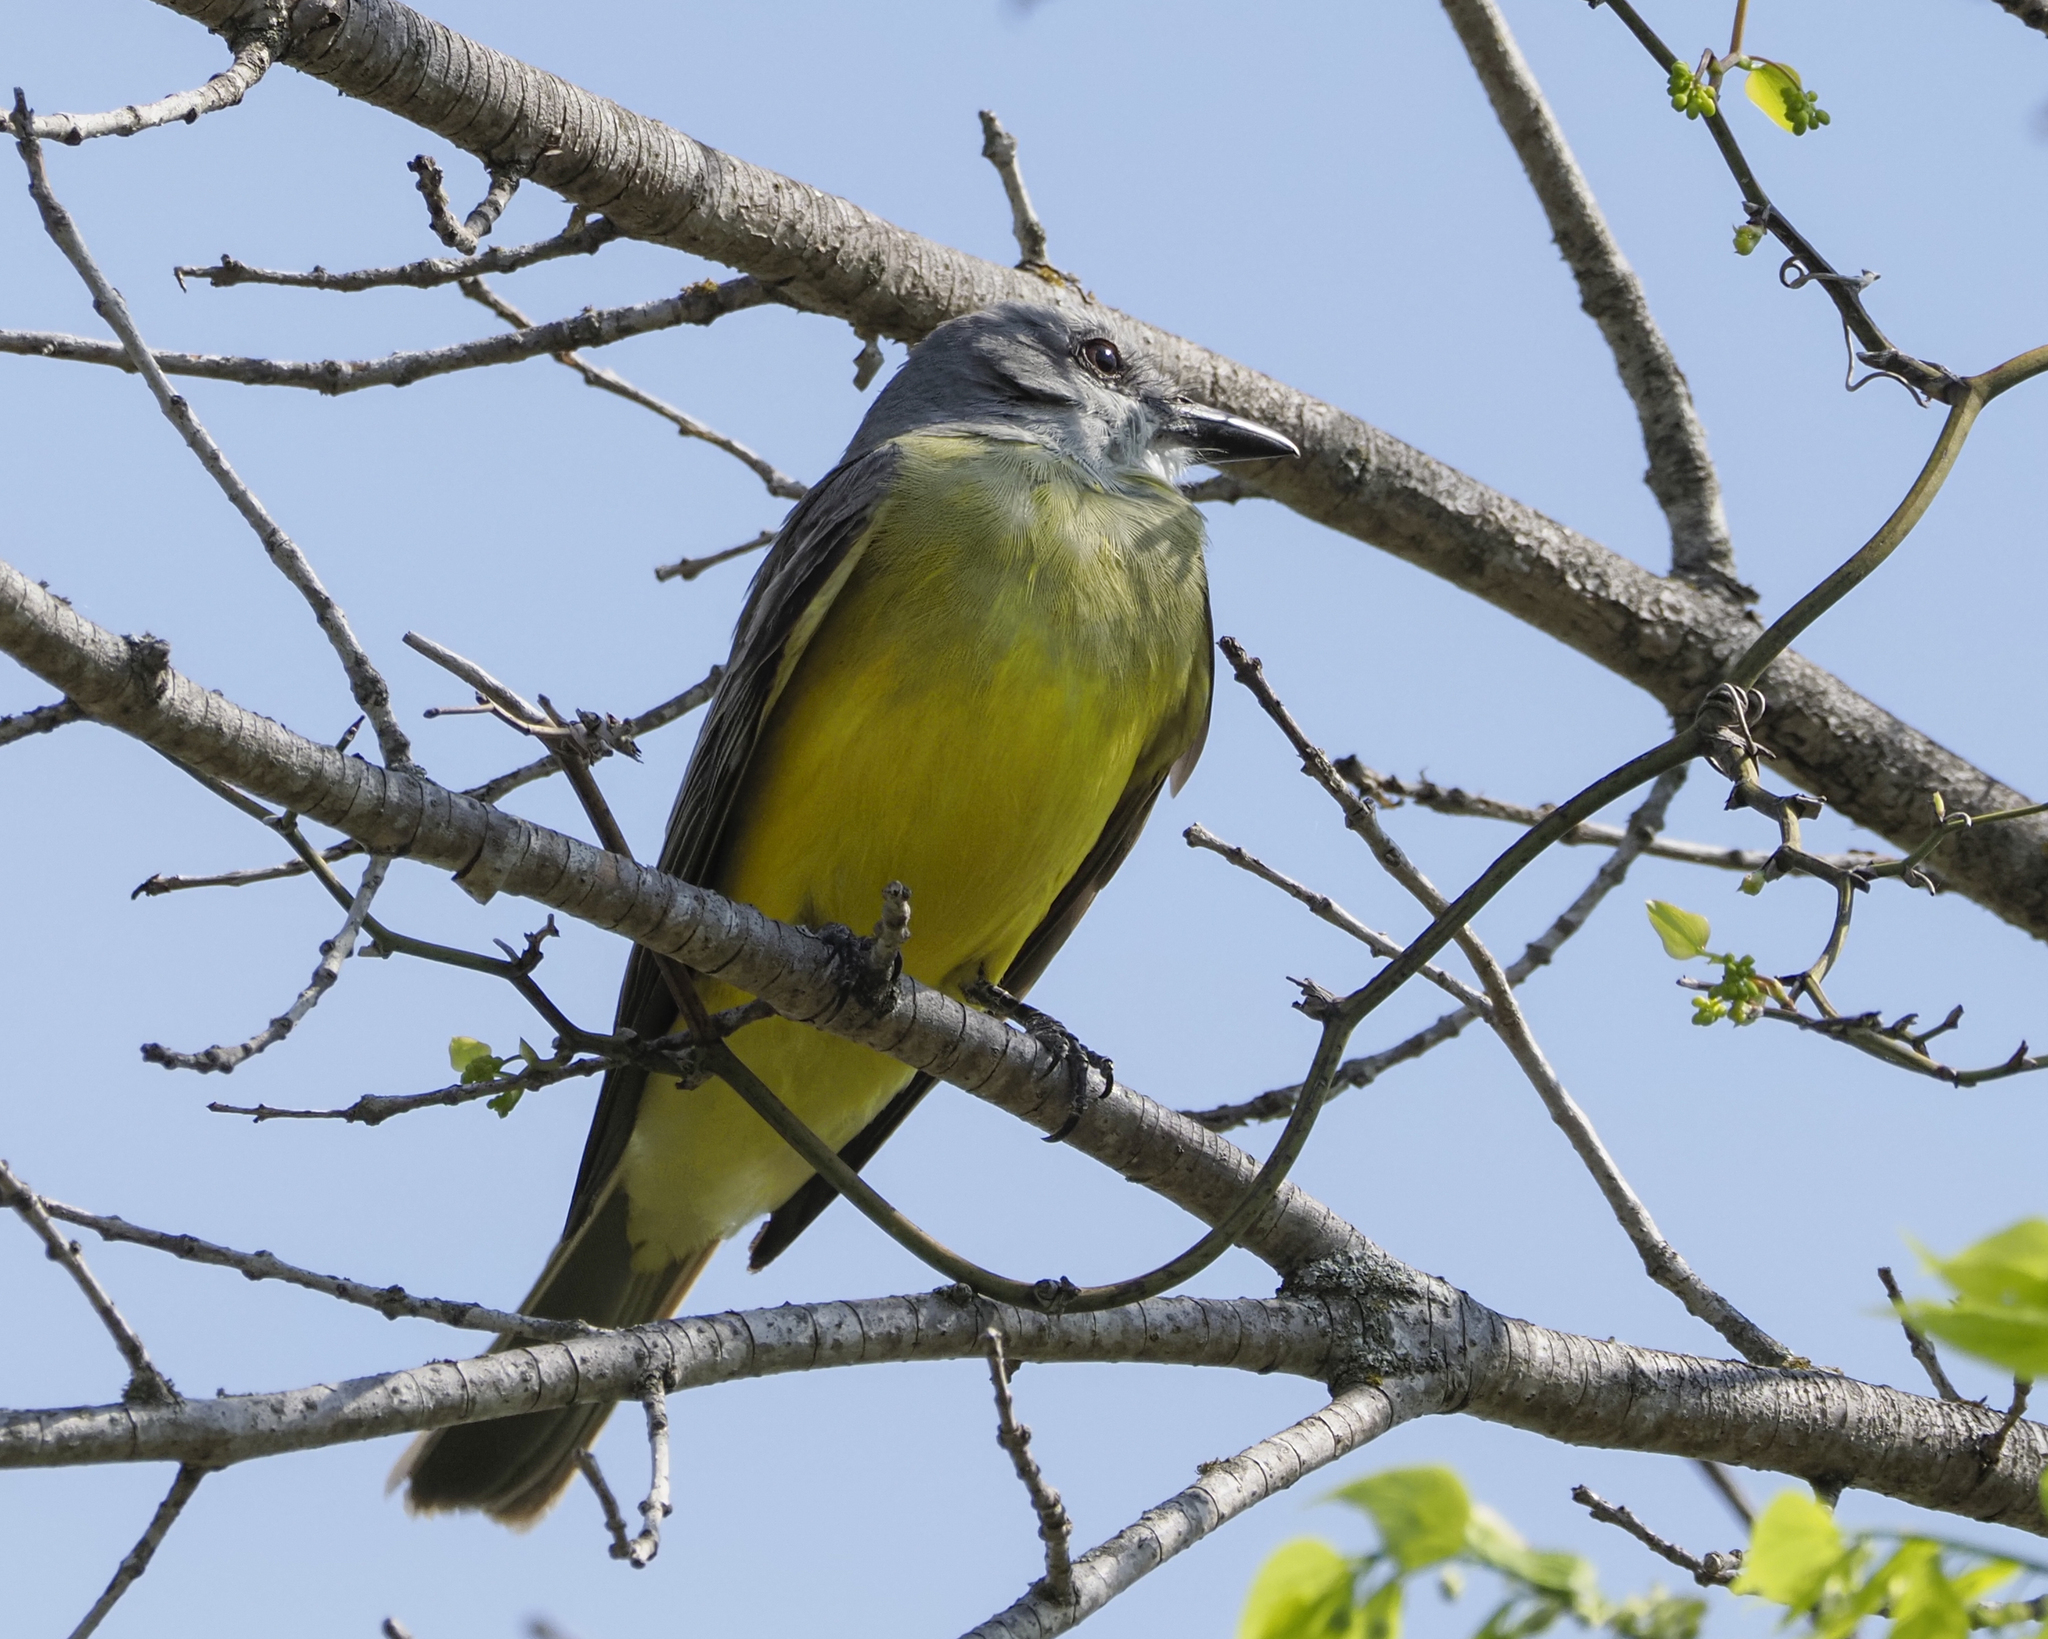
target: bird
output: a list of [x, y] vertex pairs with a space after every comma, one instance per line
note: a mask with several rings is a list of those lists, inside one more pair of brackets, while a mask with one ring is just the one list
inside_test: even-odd
[[[783, 920], [812, 927], [871, 923], [891, 881], [909, 885], [915, 917], [901, 962], [911, 977], [962, 999], [988, 982], [1021, 999], [1128, 854], [1163, 787], [1186, 781], [1206, 738], [1214, 673], [1203, 520], [1177, 483], [1188, 465], [1298, 456], [1287, 436], [1183, 396], [1129, 321], [1078, 300], [1067, 307], [1010, 302], [967, 313], [932, 329], [878, 396], [837, 465], [790, 512], [747, 594], [726, 668], [669, 819], [660, 868]], [[671, 1315], [720, 1244], [766, 1213], [749, 1262], [760, 1269], [829, 1205], [835, 1192], [719, 1079], [685, 1088], [669, 1077], [620, 1066], [603, 1083], [561, 1238], [519, 1312], [617, 1328]], [[470, 1508], [517, 1527], [537, 1521], [570, 1482], [610, 1408], [577, 1405], [436, 1430], [417, 1440], [392, 1476], [415, 1513]], [[862, 1166], [924, 1096], [933, 1079], [868, 1048], [785, 1019], [765, 1018], [734, 1033], [732, 1050], [853, 1167]], [[616, 1025], [649, 1039], [680, 1029], [677, 999], [649, 951], [635, 948], [622, 986]], [[729, 986], [698, 976], [701, 1007], [715, 1012], [747, 999]]]

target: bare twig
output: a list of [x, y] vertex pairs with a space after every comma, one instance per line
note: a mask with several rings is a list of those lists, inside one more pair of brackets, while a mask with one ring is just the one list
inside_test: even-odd
[[181, 1464], [171, 1486], [141, 1536], [121, 1562], [106, 1589], [71, 1634], [69, 1639], [88, 1639], [128, 1588], [145, 1573], [154, 1555], [209, 1470], [194, 1463]]
[[1949, 1379], [1932, 1342], [1912, 1324], [1905, 1306], [1905, 1298], [1890, 1266], [1879, 1266], [1877, 1273], [1900, 1321], [1911, 1354], [1927, 1374], [1941, 1400], [1960, 1403], [1964, 1398]]
[[[281, 23], [239, 42], [230, 65], [197, 89], [176, 93], [149, 104], [133, 104], [108, 112], [80, 115], [62, 113], [40, 116], [9, 126], [16, 134], [73, 146], [101, 136], [129, 136], [171, 123], [194, 123], [203, 115], [234, 106], [266, 73], [282, 34]], [[19, 108], [14, 120], [22, 120]]]
[[1074, 1562], [1072, 1597], [1059, 1600], [1040, 1582], [1011, 1606], [971, 1630], [963, 1639], [1044, 1639], [1070, 1630], [1153, 1570], [1252, 1507], [1426, 1409], [1409, 1384], [1391, 1380], [1386, 1384], [1348, 1388], [1320, 1411], [1231, 1458], [1200, 1464], [1198, 1480]]
[[753, 538], [736, 546], [702, 556], [682, 559], [670, 564], [659, 566], [653, 571], [657, 581], [678, 580], [691, 581], [710, 568], [749, 554], [769, 545], [776, 539], [778, 531], [764, 529]]
[[[1526, 827], [1538, 823], [1552, 811], [1552, 806], [1515, 804], [1455, 787], [1445, 787], [1425, 778], [1410, 780], [1372, 770], [1353, 754], [1337, 758], [1334, 767], [1360, 794], [1388, 808], [1410, 803], [1447, 816], [1488, 818]], [[1771, 860], [1772, 851], [1733, 848], [1659, 836], [1643, 850], [1652, 856], [1742, 873], [1759, 870]], [[1558, 839], [1560, 846], [1620, 846], [1629, 834], [1627, 828], [1586, 821]], [[1893, 857], [1853, 849], [1843, 853], [1815, 857], [1846, 870], [1883, 864]]]
[[408, 631], [401, 639], [407, 646], [466, 683], [482, 698], [499, 707], [521, 726], [528, 729], [549, 727], [549, 720], [539, 708], [471, 660], [419, 633]]
[[[155, 352], [150, 356], [162, 372], [260, 386], [296, 387], [336, 395], [381, 386], [401, 386], [451, 372], [500, 365], [575, 348], [600, 346], [683, 325], [706, 325], [723, 316], [779, 299], [774, 287], [748, 276], [716, 284], [706, 281], [677, 295], [625, 307], [592, 310], [516, 332], [501, 333], [441, 348], [395, 353], [375, 360], [286, 361], [243, 356]], [[0, 352], [133, 369], [137, 368], [124, 346], [60, 333], [0, 330]]]
[[115, 1306], [111, 1298], [83, 1260], [78, 1247], [56, 1229], [45, 1203], [20, 1180], [4, 1160], [0, 1160], [0, 1205], [12, 1209], [44, 1243], [47, 1256], [67, 1271], [103, 1324], [129, 1368], [130, 1378], [122, 1398], [129, 1404], [172, 1404], [180, 1398], [170, 1381], [154, 1366], [140, 1337]]
[[474, 252], [482, 238], [487, 236], [531, 166], [490, 164], [488, 193], [463, 221], [456, 221], [437, 162], [431, 156], [419, 155], [406, 166], [416, 176], [416, 185], [428, 207], [430, 226], [444, 244], [466, 256]]
[[1008, 1453], [1019, 1481], [1024, 1485], [1038, 1520], [1038, 1534], [1044, 1545], [1045, 1566], [1044, 1593], [1051, 1602], [1064, 1605], [1073, 1599], [1073, 1570], [1069, 1551], [1073, 1525], [1058, 1491], [1047, 1482], [1030, 1448], [1031, 1430], [1017, 1420], [1003, 1350], [1003, 1334], [993, 1326], [984, 1333], [987, 1359], [998, 1416], [998, 1444]]
[[1670, 529], [1673, 574], [1746, 603], [1758, 594], [1738, 581], [1719, 484], [1687, 383], [1652, 315], [1640, 281], [1622, 253], [1546, 99], [1494, 0], [1442, 0], [1446, 11], [1545, 212], [1556, 244], [1577, 282], [1582, 308], [1601, 330], [1638, 416], [1648, 460], [1645, 480], [1663, 509]]
[[[1517, 986], [1554, 958], [1558, 949], [1588, 920], [1601, 901], [1621, 882], [1637, 857], [1652, 848], [1672, 797], [1685, 779], [1683, 766], [1662, 776], [1619, 834], [1622, 840], [1574, 902], [1505, 970], [1509, 984]], [[1476, 1011], [1467, 1005], [1447, 1013], [1393, 1047], [1342, 1063], [1333, 1078], [1332, 1092], [1369, 1085], [1388, 1069], [1412, 1060], [1460, 1034], [1469, 1023], [1491, 1011], [1488, 1007]], [[1299, 1084], [1267, 1091], [1250, 1100], [1185, 1113], [1213, 1131], [1226, 1131], [1244, 1123], [1284, 1117], [1291, 1110], [1300, 1090]]]
[[395, 266], [333, 273], [319, 266], [304, 272], [256, 268], [224, 254], [216, 265], [180, 265], [173, 270], [181, 285], [190, 278], [221, 288], [252, 284], [348, 293], [387, 287], [433, 288], [481, 275], [508, 273], [561, 257], [592, 254], [621, 236], [616, 224], [606, 216], [583, 217], [579, 211], [577, 220], [557, 236], [521, 246], [492, 248], [467, 258], [432, 258]]
[[1062, 279], [1047, 261], [1047, 235], [1027, 192], [1018, 164], [1018, 144], [992, 110], [981, 110], [979, 116], [984, 138], [982, 154], [997, 170], [1013, 213], [1013, 230], [1020, 252], [1019, 269], [1050, 272]]
[[[269, 867], [253, 868], [201, 877], [153, 876], [133, 890], [133, 897], [152, 897], [187, 889], [211, 887], [238, 887], [304, 875], [310, 867], [302, 860], [293, 860]], [[635, 740], [679, 720], [710, 701], [724, 675], [723, 666], [714, 666], [706, 676], [670, 699], [618, 725], [619, 737]], [[518, 788], [561, 771], [560, 763], [552, 753], [466, 790], [462, 794], [493, 805]], [[319, 857], [331, 864], [363, 853], [362, 847], [351, 840], [322, 849]], [[610, 748], [599, 743], [592, 747], [600, 755], [609, 754]]]
[[[1399, 943], [1363, 923], [1329, 897], [1281, 873], [1239, 845], [1228, 843], [1197, 823], [1187, 827], [1182, 836], [1191, 847], [1212, 852], [1243, 871], [1283, 891], [1328, 924], [1352, 936], [1383, 958], [1392, 958], [1402, 953]], [[1486, 998], [1470, 985], [1434, 965], [1426, 965], [1419, 974], [1459, 1001], [1463, 1010], [1482, 1015], [1490, 1011]]]
[[1698, 1556], [1659, 1536], [1643, 1524], [1626, 1506], [1611, 1504], [1582, 1484], [1572, 1489], [1572, 1499], [1586, 1508], [1595, 1520], [1619, 1527], [1668, 1562], [1687, 1571], [1699, 1586], [1726, 1586], [1734, 1582], [1741, 1571], [1743, 1555], [1740, 1550]]
[[[356, 637], [342, 609], [329, 594], [303, 554], [236, 473], [183, 397], [176, 393], [145, 342], [124, 301], [94, 261], [74, 222], [50, 189], [38, 140], [23, 134], [17, 143], [30, 178], [30, 189], [46, 229], [91, 292], [95, 309], [116, 332], [129, 363], [145, 378], [162, 411], [257, 536], [271, 560], [308, 602], [341, 663], [357, 705], [372, 721], [387, 768], [402, 770], [414, 767], [408, 741], [393, 715], [388, 688]], [[25, 99], [17, 89], [14, 117], [16, 132], [26, 132], [31, 124]]]
[[612, 1556], [622, 1558], [635, 1569], [645, 1568], [659, 1552], [662, 1521], [671, 1513], [670, 1442], [664, 1383], [658, 1377], [649, 1379], [641, 1390], [650, 1452], [650, 1479], [648, 1493], [639, 1506], [643, 1522], [641, 1531], [626, 1544], [623, 1554], [615, 1541]]
[[1707, 1459], [1698, 1459], [1695, 1465], [1710, 1486], [1728, 1507], [1746, 1531], [1753, 1527], [1756, 1517], [1755, 1510], [1749, 1498], [1725, 1464]]
[[311, 977], [285, 1012], [273, 1018], [263, 1030], [237, 1045], [214, 1045], [198, 1053], [184, 1053], [150, 1042], [141, 1049], [144, 1060], [171, 1069], [185, 1069], [205, 1073], [230, 1073], [242, 1063], [285, 1039], [339, 979], [342, 965], [354, 952], [355, 944], [392, 861], [375, 856], [369, 860], [340, 932], [321, 946], [320, 957]]
[[[1689, 1311], [1710, 1325], [1754, 1363], [1775, 1366], [1791, 1365], [1797, 1358], [1702, 1281], [1666, 1239], [1543, 1054], [1504, 972], [1477, 934], [1467, 925], [1453, 936], [1481, 980], [1491, 1005], [1490, 1024], [1590, 1173], [1653, 1280], [1677, 1296]], [[1265, 678], [1261, 664], [1230, 637], [1218, 641], [1235, 674], [1286, 737], [1308, 775], [1340, 806], [1347, 827], [1367, 843], [1377, 861], [1434, 917], [1441, 916], [1449, 902], [1379, 825], [1376, 811], [1339, 776], [1326, 754], [1309, 739]]]
[[13, 715], [0, 718], [0, 747], [36, 735], [52, 732], [57, 728], [83, 719], [85, 714], [69, 700], [63, 700]]
[[401, 1286], [376, 1287], [343, 1277], [325, 1275], [289, 1264], [267, 1251], [249, 1253], [207, 1242], [191, 1235], [161, 1232], [44, 1198], [42, 1204], [50, 1218], [92, 1230], [106, 1241], [137, 1245], [187, 1261], [236, 1270], [249, 1280], [276, 1280], [375, 1310], [388, 1318], [419, 1318], [458, 1328], [556, 1341], [591, 1333], [596, 1329], [581, 1321], [541, 1319], [475, 1304], [411, 1295]]
[[544, 1064], [516, 1073], [473, 1083], [459, 1083], [417, 1094], [394, 1095], [366, 1094], [346, 1107], [321, 1109], [283, 1108], [262, 1104], [245, 1107], [216, 1102], [207, 1105], [210, 1112], [249, 1117], [258, 1123], [275, 1120], [334, 1120], [373, 1127], [392, 1117], [427, 1108], [452, 1107], [483, 1100], [493, 1100], [600, 1073], [619, 1062], [611, 1056], [595, 1056], [558, 1065]]
[[[609, 369], [591, 363], [573, 351], [565, 350], [554, 353], [556, 361], [578, 373], [588, 385], [606, 391], [652, 411], [675, 425], [682, 436], [697, 439], [733, 457], [755, 474], [772, 495], [794, 501], [808, 493], [808, 486], [779, 470], [757, 452], [629, 382]], [[491, 290], [480, 277], [464, 278], [459, 285], [464, 295], [491, 310], [517, 331], [531, 330], [534, 324], [525, 314]]]
[[631, 1541], [622, 1512], [593, 1452], [586, 1449], [577, 1453], [577, 1464], [599, 1503], [606, 1531], [611, 1538], [610, 1558], [627, 1559], [631, 1551]]
[[1988, 1472], [1995, 1468], [2009, 1438], [2027, 1410], [2033, 1379], [2025, 1376], [2016, 1376], [2013, 1381], [2013, 1394], [2010, 1404], [1997, 1429], [1985, 1437], [1981, 1445], [1980, 1464], [1983, 1470]]

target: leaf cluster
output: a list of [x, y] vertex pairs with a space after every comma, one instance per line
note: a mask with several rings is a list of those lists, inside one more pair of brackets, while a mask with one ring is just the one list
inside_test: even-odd
[[1467, 1568], [1483, 1571], [1499, 1586], [1500, 1596], [1475, 1633], [1474, 1639], [1530, 1639], [1568, 1618], [1583, 1630], [1603, 1630], [1621, 1639], [1696, 1639], [1705, 1606], [1701, 1600], [1670, 1595], [1659, 1587], [1617, 1603], [1602, 1595], [1592, 1563], [1569, 1553], [1532, 1549], [1498, 1514], [1471, 1499], [1459, 1476], [1441, 1465], [1382, 1471], [1341, 1488], [1329, 1497], [1368, 1514], [1378, 1530], [1379, 1547], [1362, 1555], [1348, 1555], [1317, 1537], [1284, 1543], [1262, 1566], [1249, 1591], [1237, 1639], [1400, 1639], [1408, 1584], [1418, 1574], [1431, 1570], [1445, 1599], [1461, 1598]]
[[[458, 1074], [460, 1084], [466, 1086], [489, 1081], [503, 1074], [507, 1064], [517, 1060], [523, 1061], [528, 1069], [537, 1069], [547, 1061], [522, 1037], [515, 1052], [503, 1055], [496, 1054], [484, 1041], [469, 1036], [455, 1036], [450, 1039], [448, 1051], [451, 1066]], [[525, 1088], [513, 1087], [487, 1101], [487, 1106], [501, 1117], [509, 1116], [523, 1095]]]
[[1905, 1306], [1909, 1320], [1921, 1330], [2028, 1379], [2048, 1375], [2048, 1219], [2030, 1218], [1986, 1238], [1945, 1260], [1921, 1249], [1922, 1260], [1955, 1294], [1950, 1302], [1916, 1301]]
[[1676, 960], [1704, 959], [1721, 966], [1722, 978], [1693, 1001], [1695, 1025], [1710, 1026], [1726, 1018], [1739, 1027], [1756, 1022], [1769, 1002], [1790, 1005], [1784, 989], [1774, 977], [1756, 974], [1754, 956], [1714, 953], [1706, 948], [1712, 932], [1707, 918], [1659, 899], [1645, 902], [1649, 918], [1667, 954]]

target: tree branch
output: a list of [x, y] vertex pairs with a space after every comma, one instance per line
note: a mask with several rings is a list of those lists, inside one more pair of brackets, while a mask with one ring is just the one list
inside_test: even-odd
[[231, 465], [185, 399], [174, 391], [150, 351], [121, 296], [94, 261], [71, 217], [51, 191], [36, 136], [27, 133], [31, 124], [25, 99], [17, 88], [14, 115], [20, 153], [29, 175], [30, 191], [47, 232], [92, 294], [94, 310], [113, 328], [132, 367], [143, 376], [161, 410], [258, 539], [272, 562], [305, 600], [339, 660], [356, 703], [373, 724], [386, 765], [398, 770], [413, 767], [409, 742], [392, 713], [388, 687], [356, 637], [344, 612], [323, 585], [307, 559]]
[[130, 1376], [123, 1400], [136, 1405], [178, 1403], [180, 1398], [172, 1384], [151, 1361], [144, 1343], [81, 1257], [78, 1247], [56, 1230], [45, 1203], [14, 1174], [5, 1161], [0, 1159], [0, 1206], [12, 1209], [43, 1243], [47, 1257], [67, 1272], [103, 1324], [129, 1368]]
[[1578, 286], [1582, 308], [1599, 327], [1638, 416], [1649, 464], [1645, 481], [1665, 513], [1672, 536], [1672, 574], [1740, 602], [1754, 602], [1757, 594], [1738, 579], [1717, 476], [1687, 383], [1650, 311], [1639, 279], [1616, 243], [1588, 183], [1494, 0], [1443, 0], [1444, 8], [1546, 215], [1555, 241]]
[[129, 136], [171, 123], [193, 124], [203, 115], [238, 105], [248, 90], [263, 78], [284, 35], [283, 20], [274, 12], [255, 33], [236, 44], [231, 65], [194, 90], [172, 94], [150, 104], [132, 104], [110, 112], [81, 115], [62, 113], [34, 117], [16, 124], [16, 117], [4, 122], [14, 134], [74, 146], [101, 136]]
[[107, 1588], [72, 1632], [69, 1639], [88, 1639], [131, 1585], [145, 1573], [158, 1548], [209, 1471], [204, 1465], [182, 1464], [169, 1489], [140, 1538], [122, 1560]]
[[[154, 352], [150, 355], [164, 373], [256, 385], [304, 388], [332, 396], [379, 386], [404, 386], [438, 375], [505, 364], [582, 347], [595, 347], [683, 325], [706, 325], [723, 316], [779, 299], [767, 285], [747, 277], [716, 284], [706, 281], [673, 296], [625, 307], [587, 311], [530, 328], [439, 348], [397, 353], [365, 361], [291, 361], [239, 356]], [[54, 332], [0, 331], [0, 352], [134, 369], [130, 354], [116, 344]]]
[[0, 747], [37, 735], [51, 732], [64, 725], [81, 720], [85, 716], [74, 704], [66, 700], [35, 708], [28, 711], [0, 718]]
[[580, 220], [552, 238], [516, 247], [495, 247], [471, 257], [432, 258], [401, 265], [335, 274], [317, 266], [305, 272], [271, 270], [252, 267], [224, 254], [217, 265], [180, 265], [172, 270], [182, 287], [187, 279], [198, 279], [218, 288], [252, 284], [344, 292], [390, 287], [432, 288], [480, 276], [515, 271], [561, 257], [592, 254], [619, 237], [617, 226], [601, 215]]
[[[730, 265], [777, 284], [779, 300], [846, 320], [858, 330], [912, 342], [946, 319], [1000, 300], [1073, 301], [1036, 276], [959, 253], [895, 226], [849, 202], [726, 154], [451, 31], [394, 0], [353, 0], [340, 26], [319, 26], [319, 8], [296, 11], [289, 64], [486, 158], [503, 159], [545, 143], [531, 180], [618, 222], [622, 232]], [[1658, 576], [1339, 410], [1173, 335], [1131, 322], [1190, 395], [1283, 431], [1303, 449], [1302, 460], [1267, 465], [1252, 475], [1261, 491], [1315, 520], [1377, 546], [1479, 595], [1642, 687], [1669, 709], [1689, 711], [1754, 635], [1753, 624], [1725, 600]], [[1766, 675], [1774, 739], [1803, 783], [1870, 828], [1897, 841], [1924, 829], [1924, 790], [1941, 789], [1974, 809], [2022, 806], [2026, 800], [1797, 656], [1783, 656]], [[1963, 838], [1948, 867], [1954, 886], [2021, 927], [2048, 935], [2048, 823], [2036, 820]], [[260, 0], [160, 0], [217, 31], [261, 10]]]
[[[506, 891], [612, 931], [770, 1003], [780, 1014], [862, 1043], [939, 1076], [1049, 1132], [1064, 1128], [1074, 1111], [1075, 1078], [1065, 1056], [994, 1018], [906, 977], [872, 1008], [872, 986], [854, 982], [834, 941], [445, 789], [417, 774], [387, 770], [306, 739], [197, 685], [171, 668], [163, 644], [115, 637], [13, 568], [0, 563], [0, 648], [61, 689], [86, 711], [226, 787], [238, 787], [359, 840], [372, 851], [454, 871], [459, 885], [480, 901]], [[1244, 1152], [1090, 1068], [1085, 1111], [1066, 1142], [1213, 1224], [1234, 1209], [1260, 1168]], [[1327, 1208], [1287, 1183], [1237, 1241], [1282, 1271], [1368, 1243]]]
[[1229, 1459], [1200, 1464], [1201, 1478], [1089, 1553], [1073, 1566], [1071, 1591], [1063, 1598], [1046, 1579], [1007, 1609], [974, 1628], [962, 1639], [1038, 1639], [1069, 1631], [1150, 1572], [1234, 1518], [1425, 1409], [1406, 1386], [1350, 1388], [1319, 1411]]

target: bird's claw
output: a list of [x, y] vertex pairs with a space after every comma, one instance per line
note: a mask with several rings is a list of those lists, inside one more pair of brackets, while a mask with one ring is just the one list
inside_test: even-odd
[[967, 990], [967, 997], [991, 1013], [1019, 1024], [1030, 1038], [1044, 1047], [1065, 1067], [1068, 1075], [1071, 1109], [1066, 1121], [1042, 1140], [1048, 1143], [1060, 1143], [1072, 1133], [1088, 1106], [1088, 1072], [1092, 1068], [1104, 1078], [1103, 1098], [1108, 1097], [1116, 1087], [1113, 1060], [1088, 1047], [1057, 1019], [983, 977]]

